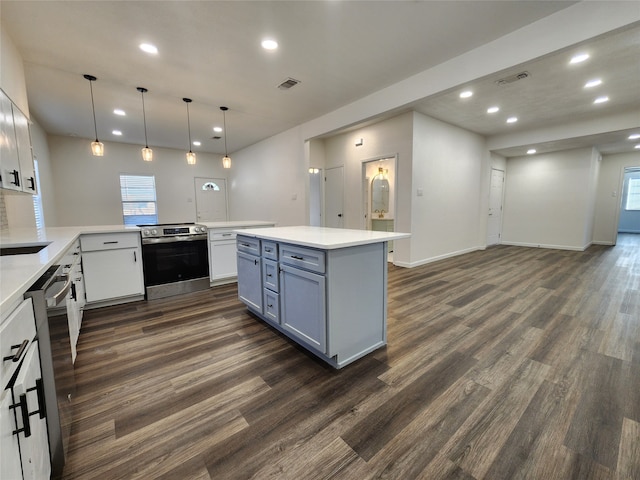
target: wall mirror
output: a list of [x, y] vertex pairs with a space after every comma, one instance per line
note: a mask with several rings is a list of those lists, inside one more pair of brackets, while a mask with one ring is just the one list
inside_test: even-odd
[[373, 177], [371, 187], [371, 196], [372, 194], [371, 206], [372, 212], [382, 214], [389, 212], [389, 182], [383, 168], [381, 166], [378, 170], [378, 174]]

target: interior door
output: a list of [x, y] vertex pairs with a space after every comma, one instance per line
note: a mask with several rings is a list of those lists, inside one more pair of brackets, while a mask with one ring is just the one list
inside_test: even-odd
[[324, 222], [326, 227], [335, 228], [344, 228], [344, 217], [343, 213], [344, 193], [344, 166], [330, 168], [325, 170], [325, 213]]
[[499, 244], [501, 240], [502, 210], [502, 205], [504, 178], [504, 171], [492, 168], [491, 173], [488, 220], [487, 229], [487, 245], [492, 245]]
[[196, 218], [198, 222], [212, 222], [227, 221], [228, 217], [227, 212], [227, 201], [226, 180], [219, 178], [211, 178], [195, 177]]

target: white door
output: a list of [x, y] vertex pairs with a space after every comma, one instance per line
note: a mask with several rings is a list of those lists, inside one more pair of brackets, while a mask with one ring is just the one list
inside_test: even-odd
[[344, 179], [343, 166], [325, 169], [325, 213], [324, 222], [326, 227], [335, 228], [344, 228], [343, 206], [344, 198]]
[[195, 177], [195, 184], [196, 214], [196, 221], [201, 222], [212, 222], [227, 221], [227, 203], [226, 180], [219, 178], [209, 178]]
[[502, 205], [504, 178], [504, 171], [492, 168], [491, 173], [488, 220], [487, 229], [487, 245], [492, 245], [499, 244], [501, 240], [502, 210]]

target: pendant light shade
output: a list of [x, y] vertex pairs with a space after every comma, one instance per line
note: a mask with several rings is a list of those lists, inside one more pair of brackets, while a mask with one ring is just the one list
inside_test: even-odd
[[223, 113], [223, 121], [224, 135], [225, 151], [225, 155], [222, 160], [223, 168], [226, 169], [231, 169], [231, 159], [228, 155], [227, 150], [227, 140], [226, 117], [226, 112], [229, 108], [225, 106], [221, 106], [220, 109]]
[[145, 139], [145, 147], [141, 151], [143, 160], [148, 162], [152, 161], [153, 157], [153, 151], [148, 146], [147, 136], [146, 119], [146, 114], [144, 100], [144, 95], [148, 90], [143, 87], [137, 87], [137, 90], [141, 93], [142, 101], [143, 116]]
[[103, 143], [98, 140], [97, 131], [97, 126], [96, 121], [94, 100], [92, 88], [92, 83], [98, 79], [92, 75], [84, 74], [83, 77], [89, 81], [90, 87], [92, 108], [94, 124], [95, 141], [91, 143], [91, 149], [94, 156], [104, 156], [104, 147]]
[[189, 104], [193, 101], [188, 98], [183, 98], [183, 101], [186, 103], [187, 107], [188, 132], [189, 138], [189, 150], [186, 155], [187, 164], [192, 165], [196, 164], [196, 154], [192, 152], [191, 147], [190, 124], [189, 108]]

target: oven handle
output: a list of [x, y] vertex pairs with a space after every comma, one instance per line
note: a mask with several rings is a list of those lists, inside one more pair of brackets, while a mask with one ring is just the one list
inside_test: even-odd
[[167, 243], [186, 242], [206, 240], [208, 237], [206, 233], [202, 235], [176, 236], [163, 237], [151, 238], [142, 238], [142, 245]]

